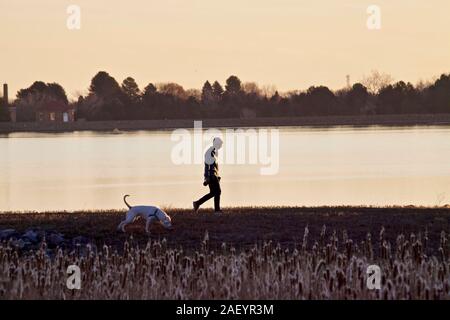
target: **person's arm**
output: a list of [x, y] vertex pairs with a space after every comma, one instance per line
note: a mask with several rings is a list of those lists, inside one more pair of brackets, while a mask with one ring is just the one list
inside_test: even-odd
[[[216, 159], [215, 158], [215, 153], [214, 148], [209, 148], [211, 149], [208, 149], [205, 155], [205, 159], [204, 176], [204, 183], [203, 183], [205, 186], [209, 184], [211, 178], [214, 174], [214, 168]], [[210, 163], [212, 159], [213, 163]]]

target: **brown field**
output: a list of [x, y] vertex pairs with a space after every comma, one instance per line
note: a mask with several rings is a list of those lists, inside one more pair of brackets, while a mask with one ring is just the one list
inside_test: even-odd
[[[450, 218], [450, 208], [386, 208], [324, 207], [320, 208], [229, 208], [223, 216], [213, 216], [209, 210], [194, 215], [191, 211], [168, 209], [176, 230], [168, 232], [158, 225], [153, 226], [151, 236], [144, 234], [142, 222], [136, 222], [125, 235], [114, 230], [123, 217], [124, 211], [59, 213], [0, 213], [0, 230], [10, 228], [23, 232], [30, 228], [62, 232], [67, 240], [81, 235], [90, 239], [90, 244], [82, 246], [66, 246], [61, 249], [51, 249], [45, 243], [32, 250], [17, 250], [10, 241], [0, 243], [0, 299], [249, 299], [450, 299], [450, 263], [448, 237]], [[373, 263], [381, 267], [382, 274], [382, 290], [369, 290], [366, 286], [366, 268]], [[70, 290], [65, 287], [67, 277], [66, 269], [71, 263], [80, 266], [82, 273], [82, 290]]]
[[319, 207], [309, 208], [303, 207], [293, 208], [272, 208], [227, 208], [223, 216], [214, 216], [210, 210], [201, 210], [197, 215], [186, 209], [166, 209], [173, 220], [174, 231], [170, 232], [157, 225], [152, 225], [150, 237], [144, 233], [144, 222], [138, 221], [127, 229], [127, 234], [116, 231], [116, 227], [124, 217], [126, 211], [64, 212], [38, 213], [0, 213], [0, 230], [10, 228], [23, 232], [30, 228], [37, 228], [58, 231], [69, 239], [78, 236], [88, 237], [97, 245], [105, 244], [120, 247], [131, 234], [137, 242], [145, 243], [148, 239], [159, 240], [165, 239], [169, 245], [195, 249], [199, 247], [206, 231], [209, 233], [210, 245], [220, 247], [223, 242], [236, 247], [250, 246], [256, 243], [270, 240], [283, 246], [294, 246], [302, 240], [304, 230], [307, 225], [314, 240], [319, 235], [324, 224], [329, 231], [335, 231], [340, 234], [345, 230], [352, 239], [359, 241], [364, 240], [367, 233], [378, 234], [383, 226], [387, 237], [391, 242], [400, 234], [420, 233], [428, 232], [430, 247], [435, 247], [439, 240], [441, 231], [450, 232], [450, 208], [430, 208], [404, 207], [382, 208], [348, 207]]

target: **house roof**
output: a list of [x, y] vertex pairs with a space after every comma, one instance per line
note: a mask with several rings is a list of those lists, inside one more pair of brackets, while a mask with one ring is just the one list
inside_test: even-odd
[[58, 112], [63, 112], [75, 109], [71, 106], [62, 102], [54, 100], [51, 101], [45, 102], [41, 104], [38, 108], [39, 111]]

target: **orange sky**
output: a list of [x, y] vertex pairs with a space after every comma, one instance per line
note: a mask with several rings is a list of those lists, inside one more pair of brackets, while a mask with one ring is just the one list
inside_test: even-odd
[[[230, 74], [236, 74], [244, 81], [254, 81], [262, 85], [274, 85], [280, 90], [305, 89], [311, 85], [323, 84], [335, 89], [345, 86], [345, 77], [348, 73], [354, 82], [374, 68], [390, 74], [397, 80], [417, 81], [450, 72], [450, 0], [376, 0], [368, 1], [346, 0], [229, 0], [225, 1], [207, 0], [140, 0], [118, 1], [96, 0], [0, 0], [0, 82], [10, 84], [10, 97], [14, 97], [17, 90], [29, 86], [35, 80], [61, 83], [70, 97], [85, 93], [94, 74], [101, 69], [107, 71], [120, 82], [127, 76], [134, 77], [142, 89], [149, 81], [154, 83], [174, 81], [188, 88], [200, 88], [206, 79], [224, 81]], [[382, 11], [382, 30], [372, 32], [366, 28], [367, 7], [372, 4], [378, 4]], [[81, 7], [81, 30], [71, 31], [66, 28], [67, 8], [71, 3]]]

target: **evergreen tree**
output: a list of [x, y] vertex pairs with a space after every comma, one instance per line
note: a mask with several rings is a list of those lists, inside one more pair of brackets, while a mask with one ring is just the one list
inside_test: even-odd
[[144, 89], [142, 96], [143, 100], [147, 100], [152, 97], [156, 95], [157, 91], [157, 88], [151, 83], [149, 83]]
[[95, 94], [99, 97], [106, 98], [114, 98], [120, 95], [121, 89], [117, 81], [106, 72], [100, 71], [95, 75], [91, 81], [91, 84], [89, 89], [90, 93]]
[[241, 80], [237, 77], [233, 75], [226, 80], [226, 86], [225, 86], [227, 94], [228, 94], [232, 96], [237, 95], [241, 90]]
[[122, 90], [128, 99], [133, 103], [134, 103], [138, 102], [140, 95], [140, 91], [138, 86], [134, 79], [130, 77], [126, 77], [128, 78], [124, 79], [121, 86]]
[[213, 101], [214, 97], [213, 89], [209, 81], [206, 81], [202, 89], [201, 99], [203, 104], [207, 105], [211, 103]]
[[222, 95], [224, 91], [222, 87], [218, 81], [215, 81], [213, 84], [212, 88], [213, 90], [213, 95], [216, 101], [220, 101], [222, 97]]

